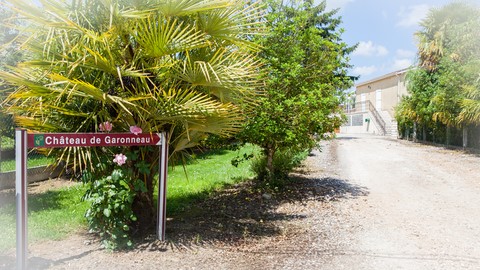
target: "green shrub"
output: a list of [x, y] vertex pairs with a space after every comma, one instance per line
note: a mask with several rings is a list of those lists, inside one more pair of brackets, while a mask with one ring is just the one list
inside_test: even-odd
[[265, 155], [258, 156], [253, 159], [251, 167], [252, 171], [256, 174], [259, 180], [266, 181], [275, 186], [282, 185], [287, 178], [288, 180], [288, 174], [301, 164], [301, 162], [308, 156], [308, 151], [304, 151], [298, 152], [290, 150], [283, 150], [278, 152], [274, 155], [273, 164], [274, 169], [273, 173], [269, 172], [267, 168], [267, 161]]
[[[145, 188], [142, 181], [138, 180], [132, 181], [122, 169], [114, 169], [110, 175], [93, 180], [94, 176], [90, 173], [85, 173], [82, 178], [89, 188], [83, 198], [91, 204], [85, 215], [89, 226], [91, 230], [99, 234], [105, 247], [112, 250], [130, 248], [132, 245], [130, 229], [132, 225], [137, 219], [133, 212], [132, 207], [136, 192]], [[133, 187], [129, 186], [133, 183]]]

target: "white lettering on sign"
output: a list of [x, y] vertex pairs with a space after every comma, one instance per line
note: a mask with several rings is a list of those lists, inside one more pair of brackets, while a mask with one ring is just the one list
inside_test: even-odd
[[108, 144], [148, 144], [151, 142], [151, 138], [147, 137], [148, 138], [142, 137], [122, 137], [118, 138], [107, 136], [105, 138], [105, 143]]
[[94, 136], [91, 138], [90, 139], [90, 144], [100, 144], [102, 142], [101, 138], [98, 138]]
[[58, 137], [45, 136], [45, 143], [47, 146], [50, 145], [72, 145], [85, 144], [87, 143], [87, 139], [85, 138], [73, 138], [64, 136]]
[[[95, 137], [90, 138], [89, 142], [91, 145], [104, 143], [107, 144], [149, 144], [152, 142], [151, 137], [117, 137], [105, 136], [102, 143], [102, 138], [93, 136]], [[45, 136], [45, 146], [54, 145], [87, 145], [87, 138], [79, 138], [64, 136], [57, 137], [53, 136]]]
[[48, 148], [59, 147], [66, 147], [113, 146], [145, 145], [160, 145], [160, 138], [159, 134], [142, 134], [120, 133], [105, 134], [97, 133], [92, 134], [86, 133], [59, 134], [57, 133], [40, 134], [28, 134], [28, 143], [31, 148], [36, 147], [44, 147]]

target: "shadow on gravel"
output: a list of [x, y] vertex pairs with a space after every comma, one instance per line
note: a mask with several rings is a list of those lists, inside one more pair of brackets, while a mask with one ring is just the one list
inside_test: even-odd
[[293, 213], [286, 214], [275, 211], [280, 205], [286, 202], [305, 204], [310, 201], [321, 201], [327, 203], [334, 200], [347, 199], [368, 195], [368, 190], [363, 187], [353, 185], [342, 179], [330, 178], [315, 179], [304, 175], [295, 175], [285, 187], [274, 192], [266, 191], [250, 182], [234, 185], [220, 192], [214, 194], [209, 198], [192, 205], [181, 214], [169, 218], [166, 228], [167, 242], [156, 241], [154, 235], [137, 244], [136, 249], [163, 251], [170, 249], [189, 249], [200, 246], [213, 244], [223, 246], [237, 246], [260, 238], [277, 236], [283, 234], [282, 222], [292, 220], [303, 219], [307, 217]]
[[354, 140], [359, 139], [358, 137], [350, 136], [343, 136], [341, 137], [336, 137], [335, 140]]

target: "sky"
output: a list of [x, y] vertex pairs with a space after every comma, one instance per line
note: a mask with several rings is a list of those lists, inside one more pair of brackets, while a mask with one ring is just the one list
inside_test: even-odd
[[327, 0], [327, 9], [340, 8], [338, 15], [342, 17], [344, 32], [341, 38], [349, 45], [359, 44], [357, 48], [351, 55], [350, 63], [354, 66], [349, 75], [360, 76], [356, 84], [367, 81], [391, 72], [406, 68], [414, 64], [417, 50], [414, 33], [420, 29], [419, 22], [424, 19], [431, 8], [439, 8], [453, 1], [451, 0], [335, 0]]
[[[350, 71], [349, 75], [360, 77], [356, 84], [408, 67], [414, 64], [417, 50], [414, 35], [416, 31], [420, 30], [419, 23], [426, 15], [431, 8], [439, 8], [455, 0], [327, 0], [327, 10], [339, 8], [338, 16], [342, 17], [343, 22], [341, 26], [345, 31], [342, 36], [343, 40], [350, 46], [358, 44], [356, 51], [352, 53], [350, 63], [354, 66]], [[463, 0], [469, 2], [478, 3], [480, 0]], [[318, 4], [322, 0], [314, 0]]]

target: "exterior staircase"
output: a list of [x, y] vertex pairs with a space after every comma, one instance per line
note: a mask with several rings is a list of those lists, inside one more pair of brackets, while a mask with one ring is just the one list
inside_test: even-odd
[[387, 111], [378, 111], [372, 103], [368, 99], [367, 101], [355, 103], [353, 106], [348, 106], [344, 109], [346, 114], [357, 114], [361, 113], [365, 114], [368, 113], [369, 117], [373, 120], [379, 135], [392, 137], [394, 138], [398, 138], [398, 126], [396, 120], [389, 115], [391, 114]]
[[398, 138], [398, 125], [395, 119], [391, 117], [389, 113], [386, 111], [383, 111], [379, 112], [380, 117], [381, 116], [385, 123], [385, 136], [389, 136], [394, 138]]

